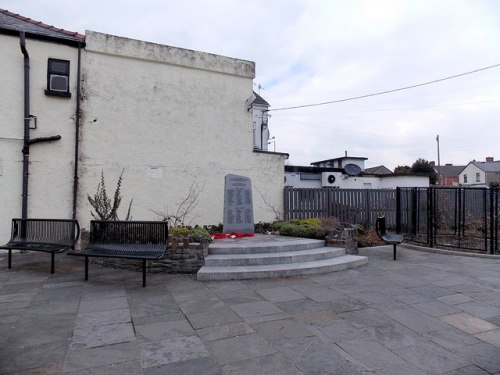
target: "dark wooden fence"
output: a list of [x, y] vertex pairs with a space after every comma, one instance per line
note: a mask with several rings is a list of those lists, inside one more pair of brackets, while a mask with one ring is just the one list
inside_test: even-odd
[[373, 226], [378, 216], [386, 216], [388, 226], [396, 226], [396, 189], [341, 189], [330, 187], [326, 187], [314, 189], [306, 188], [296, 188], [286, 187], [284, 191], [284, 219], [289, 220], [296, 219], [336, 217], [343, 222], [355, 224], [361, 224], [368, 228]]
[[376, 189], [341, 189], [329, 187], [314, 189], [285, 187], [284, 192], [284, 220], [334, 217], [345, 223], [360, 224], [367, 228], [373, 228], [378, 216], [386, 216], [387, 226], [405, 234], [406, 239], [431, 247], [435, 246], [492, 253], [500, 252], [498, 241], [500, 224], [500, 190], [481, 188], [454, 188], [440, 187], [418, 188]]

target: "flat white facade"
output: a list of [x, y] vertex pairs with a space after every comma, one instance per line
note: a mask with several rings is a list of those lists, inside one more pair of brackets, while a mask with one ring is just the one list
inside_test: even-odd
[[134, 219], [158, 219], [154, 212], [173, 213], [187, 196], [192, 185], [200, 192], [199, 202], [185, 224], [219, 224], [223, 218], [224, 176], [231, 173], [248, 177], [252, 180], [255, 222], [274, 220], [274, 213], [269, 204], [280, 212], [282, 208], [284, 154], [254, 153], [254, 133], [252, 117], [245, 102], [253, 91], [254, 63], [215, 55], [87, 31], [83, 68], [83, 88], [80, 166], [80, 179], [78, 217], [82, 224], [90, 220], [90, 209], [86, 196], [94, 193], [103, 171], [110, 190], [123, 169], [123, 218], [129, 199], [134, 198], [132, 212]]
[[[26, 37], [26, 46], [30, 59], [30, 114], [37, 116], [37, 129], [30, 130], [30, 138], [36, 138], [60, 135], [61, 139], [55, 142], [34, 144], [30, 146], [30, 155], [28, 195], [28, 218], [71, 218], [72, 214], [73, 179], [74, 173], [75, 126], [77, 71], [77, 48], [52, 42], [39, 40]], [[0, 34], [0, 44], [2, 67], [0, 73], [0, 242], [5, 244], [10, 237], [11, 218], [21, 217], [23, 169], [24, 105], [24, 57], [19, 46], [20, 40], [19, 35], [10, 35]], [[50, 96], [45, 94], [47, 87], [47, 66], [49, 58], [61, 59], [70, 61], [70, 86], [71, 98]], [[35, 125], [33, 120], [30, 125]]]
[[[297, 188], [310, 188], [333, 187], [348, 189], [393, 189], [399, 187], [429, 187], [429, 178], [426, 176], [403, 176], [399, 175], [395, 176], [350, 176], [341, 172], [324, 172], [313, 177], [313, 174], [303, 174], [299, 172], [285, 172], [285, 186], [289, 186]], [[334, 179], [328, 179], [329, 176], [334, 176]]]

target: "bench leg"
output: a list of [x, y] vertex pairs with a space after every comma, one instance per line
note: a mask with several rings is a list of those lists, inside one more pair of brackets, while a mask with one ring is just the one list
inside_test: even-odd
[[88, 267], [89, 261], [88, 256], [85, 256], [85, 281], [89, 280], [88, 279]]
[[143, 259], [143, 287], [146, 287], [146, 261], [147, 260]]
[[393, 259], [395, 262], [396, 258], [396, 244], [393, 244]]
[[11, 269], [12, 257], [12, 251], [10, 248], [8, 251], [8, 269]]
[[55, 260], [55, 253], [53, 252], [51, 252], [51, 274], [54, 274], [55, 272], [55, 264], [54, 266]]

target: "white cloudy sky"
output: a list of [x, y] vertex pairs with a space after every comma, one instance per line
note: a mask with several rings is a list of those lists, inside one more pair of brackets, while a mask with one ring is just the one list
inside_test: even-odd
[[[335, 100], [389, 90], [455, 75], [500, 63], [500, 0], [279, 0], [122, 0], [118, 1], [90, 0], [0, 0], [0, 7], [46, 23], [74, 31], [91, 30], [256, 61], [256, 84], [264, 87], [260, 94], [271, 104], [273, 109]], [[440, 136], [441, 164], [466, 165], [471, 159], [482, 160], [487, 156], [500, 157], [500, 66], [481, 72], [423, 87], [355, 101], [302, 109], [271, 112], [270, 129], [276, 140], [276, 150], [290, 154], [289, 164], [306, 165], [314, 161], [347, 155], [368, 157], [367, 166], [384, 165], [392, 169], [398, 165], [410, 165], [418, 158], [437, 161], [436, 134]]]

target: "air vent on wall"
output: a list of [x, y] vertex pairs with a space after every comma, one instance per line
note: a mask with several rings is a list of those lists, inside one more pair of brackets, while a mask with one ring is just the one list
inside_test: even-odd
[[51, 74], [50, 77], [49, 89], [50, 91], [63, 92], [68, 92], [68, 78], [67, 76]]

